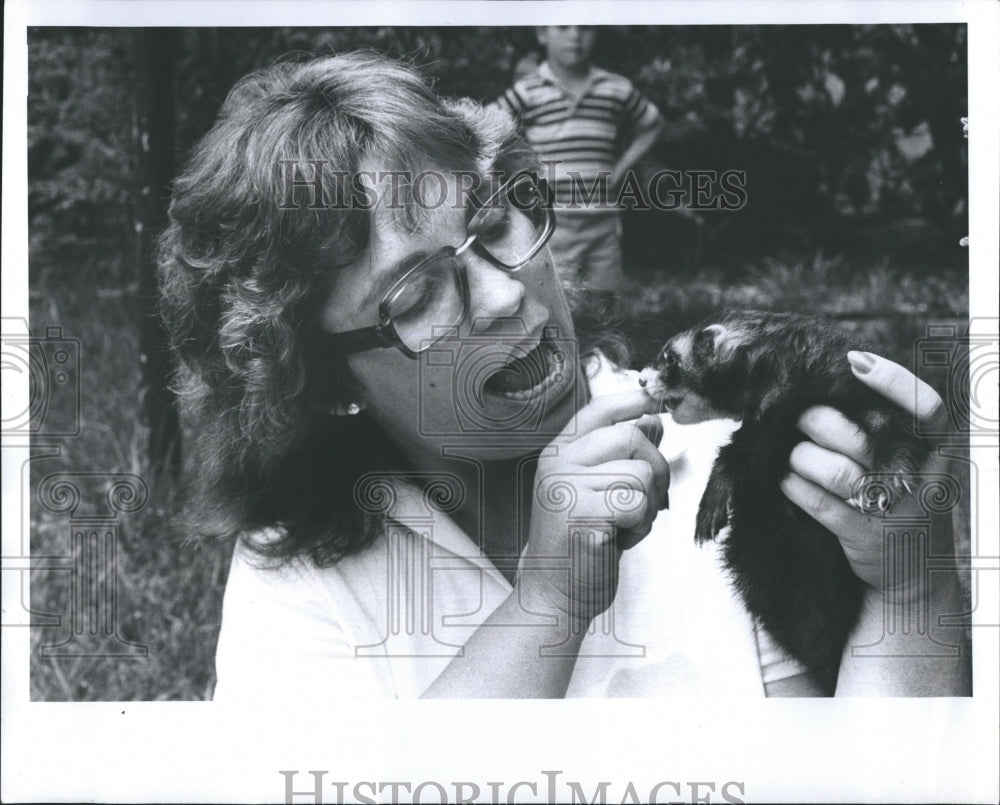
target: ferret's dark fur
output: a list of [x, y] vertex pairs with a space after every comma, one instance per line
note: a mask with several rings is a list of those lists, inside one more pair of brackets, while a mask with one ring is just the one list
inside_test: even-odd
[[[698, 510], [695, 538], [699, 544], [716, 536], [728, 523], [730, 530], [723, 547], [724, 561], [748, 609], [788, 653], [802, 662], [826, 691], [832, 694], [844, 644], [858, 617], [863, 585], [852, 572], [837, 538], [783, 495], [778, 484], [788, 474], [791, 449], [806, 437], [795, 426], [800, 415], [811, 406], [824, 403], [840, 411], [866, 434], [871, 452], [871, 472], [893, 473], [899, 489], [907, 489], [907, 477], [918, 472], [928, 457], [928, 448], [915, 434], [913, 416], [854, 378], [845, 353], [857, 347], [841, 332], [821, 320], [805, 316], [747, 311], [729, 311], [669, 340], [641, 377], [650, 395], [660, 397], [677, 422], [686, 423], [726, 417], [743, 420], [729, 443], [720, 449]], [[872, 504], [861, 489], [854, 502], [860, 507]], [[884, 497], [874, 505], [888, 505]]]

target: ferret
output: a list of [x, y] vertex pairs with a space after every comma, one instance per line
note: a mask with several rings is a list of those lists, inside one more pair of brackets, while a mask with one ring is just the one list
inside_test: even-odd
[[806, 438], [795, 425], [806, 408], [823, 403], [840, 411], [866, 434], [871, 454], [871, 472], [893, 474], [893, 486], [860, 484], [850, 502], [864, 511], [888, 510], [893, 492], [910, 491], [909, 479], [921, 470], [931, 450], [915, 433], [913, 415], [861, 383], [852, 373], [845, 353], [855, 348], [844, 334], [822, 320], [801, 315], [736, 310], [728, 311], [670, 339], [651, 364], [640, 373], [640, 382], [651, 396], [659, 398], [678, 424], [730, 417], [743, 422], [716, 458], [697, 514], [695, 540], [700, 545], [730, 526], [722, 548], [724, 563], [747, 608], [786, 652], [800, 661], [828, 694], [834, 690], [844, 644], [859, 616], [863, 583], [854, 575], [836, 536], [790, 501], [778, 486], [789, 471], [789, 456], [795, 445]]

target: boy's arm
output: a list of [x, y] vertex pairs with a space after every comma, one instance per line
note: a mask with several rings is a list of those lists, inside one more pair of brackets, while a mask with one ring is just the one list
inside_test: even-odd
[[618, 188], [623, 183], [629, 170], [655, 145], [663, 129], [663, 120], [656, 107], [633, 88], [631, 96], [626, 104], [626, 115], [637, 134], [627, 146], [613, 168], [610, 179], [610, 188]]
[[626, 149], [615, 165], [610, 177], [610, 186], [615, 189], [623, 183], [628, 172], [656, 143], [663, 129], [663, 121], [658, 114], [651, 128], [639, 132]]

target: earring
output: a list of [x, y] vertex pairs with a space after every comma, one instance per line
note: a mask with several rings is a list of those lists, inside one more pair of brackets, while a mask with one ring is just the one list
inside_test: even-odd
[[328, 409], [328, 413], [335, 416], [353, 416], [358, 414], [363, 410], [363, 406], [356, 402], [351, 402], [346, 405], [339, 403], [333, 405]]

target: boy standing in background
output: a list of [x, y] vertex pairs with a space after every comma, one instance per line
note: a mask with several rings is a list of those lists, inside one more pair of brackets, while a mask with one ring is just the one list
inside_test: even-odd
[[592, 66], [591, 58], [597, 33], [589, 26], [549, 26], [538, 28], [538, 39], [548, 54], [545, 62], [506, 91], [496, 102], [517, 118], [527, 139], [538, 152], [554, 190], [557, 227], [549, 244], [565, 281], [608, 297], [612, 303], [623, 285], [620, 211], [615, 199], [627, 173], [656, 142], [663, 124], [657, 108], [639, 93], [627, 78]]

